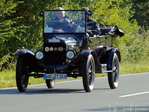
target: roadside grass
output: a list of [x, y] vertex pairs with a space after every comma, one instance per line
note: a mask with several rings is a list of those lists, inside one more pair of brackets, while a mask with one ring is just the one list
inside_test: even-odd
[[149, 72], [149, 61], [147, 58], [146, 60], [138, 61], [128, 62], [124, 62], [120, 63], [120, 73], [121, 75], [128, 74], [138, 73], [145, 72]]
[[[149, 60], [142, 60], [144, 61], [128, 62], [121, 62], [120, 65], [120, 75], [128, 74], [137, 73], [145, 72], [149, 72]], [[13, 87], [17, 86], [16, 85], [15, 74], [15, 70], [8, 70], [0, 72], [0, 88]], [[45, 83], [45, 80], [42, 78], [36, 78], [30, 77], [29, 80], [29, 85], [36, 84]], [[96, 74], [96, 77], [103, 77], [107, 75], [107, 73], [99, 73], [101, 74]], [[74, 80], [74, 78], [69, 78], [66, 80]], [[64, 81], [62, 80], [56, 80], [59, 81]]]

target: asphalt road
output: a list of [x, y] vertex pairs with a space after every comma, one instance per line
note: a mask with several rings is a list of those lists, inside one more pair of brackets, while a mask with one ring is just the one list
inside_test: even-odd
[[45, 84], [33, 85], [29, 86], [26, 92], [22, 93], [18, 92], [17, 88], [16, 87], [12, 88], [0, 89], [0, 112], [149, 112], [149, 73], [141, 73], [137, 74], [120, 75], [119, 85], [117, 89], [110, 89], [107, 77], [97, 78], [95, 80], [95, 86], [93, 91], [89, 93], [86, 93], [83, 88], [82, 81], [82, 80], [69, 81], [56, 83], [56, 85], [54, 89], [47, 89], [46, 85]]

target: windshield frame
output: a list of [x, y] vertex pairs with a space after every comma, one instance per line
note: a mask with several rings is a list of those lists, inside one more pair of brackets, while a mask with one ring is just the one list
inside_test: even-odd
[[[66, 13], [66, 17], [68, 14], [69, 18], [72, 18], [72, 22], [75, 23], [75, 25], [72, 26], [75, 26], [76, 25], [76, 21], [77, 23], [79, 22], [75, 20], [79, 19], [78, 20], [80, 19], [80, 20], [84, 22], [84, 26], [83, 24], [84, 30], [80, 32], [76, 30], [77, 31], [72, 31], [68, 32], [64, 31], [66, 32], [57, 32], [53, 31], [53, 29], [47, 27], [49, 27], [47, 23], [50, 21], [51, 20], [53, 19], [51, 18], [55, 16], [56, 17], [54, 14], [55, 14], [55, 12], [61, 11], [59, 10], [44, 10], [43, 21], [43, 33], [46, 34], [70, 34], [74, 33], [81, 34], [79, 33], [83, 34], [82, 33], [86, 34], [86, 24], [87, 18], [86, 20], [87, 16], [87, 12], [83, 10], [62, 10], [62, 11]], [[82, 13], [86, 14], [83, 16], [85, 16], [84, 20], [81, 20], [81, 13]], [[50, 22], [52, 23], [54, 21]], [[76, 13], [76, 17], [75, 15]], [[74, 14], [71, 14], [72, 13]], [[49, 21], [48, 20], [49, 18]]]

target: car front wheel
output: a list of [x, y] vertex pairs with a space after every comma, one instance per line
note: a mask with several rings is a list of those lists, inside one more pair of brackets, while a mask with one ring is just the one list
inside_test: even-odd
[[46, 81], [45, 79], [47, 87], [50, 88], [54, 88], [55, 84], [55, 79], [47, 79]]
[[29, 73], [27, 69], [27, 64], [26, 66], [25, 60], [23, 56], [19, 56], [17, 61], [16, 70], [16, 81], [17, 87], [20, 92], [25, 92], [28, 85], [29, 75]]
[[83, 61], [83, 69], [82, 70], [83, 74], [82, 72], [83, 76], [83, 85], [86, 92], [91, 92], [92, 91], [94, 86], [94, 82], [95, 68], [95, 64], [93, 56], [90, 54], [89, 56], [85, 57], [85, 59]]

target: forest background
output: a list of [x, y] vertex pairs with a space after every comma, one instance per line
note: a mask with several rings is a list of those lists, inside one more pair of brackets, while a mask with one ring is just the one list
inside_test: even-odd
[[148, 31], [149, 25], [149, 0], [0, 0], [0, 71], [11, 69], [15, 69], [17, 57], [15, 53], [17, 49], [22, 47], [28, 48], [34, 50], [38, 49], [42, 47], [42, 19], [39, 15], [40, 11], [48, 9], [51, 10], [55, 9], [59, 7], [64, 7], [62, 8], [70, 10], [76, 9], [80, 9], [83, 7], [89, 7], [93, 12], [92, 18], [96, 19], [100, 24], [107, 25], [117, 25], [120, 29], [124, 31], [125, 35], [126, 36], [114, 38], [112, 44], [115, 47], [119, 48], [121, 52], [122, 59], [122, 63], [131, 63], [129, 64], [136, 63], [142, 61], [148, 64], [149, 60], [149, 29]]

